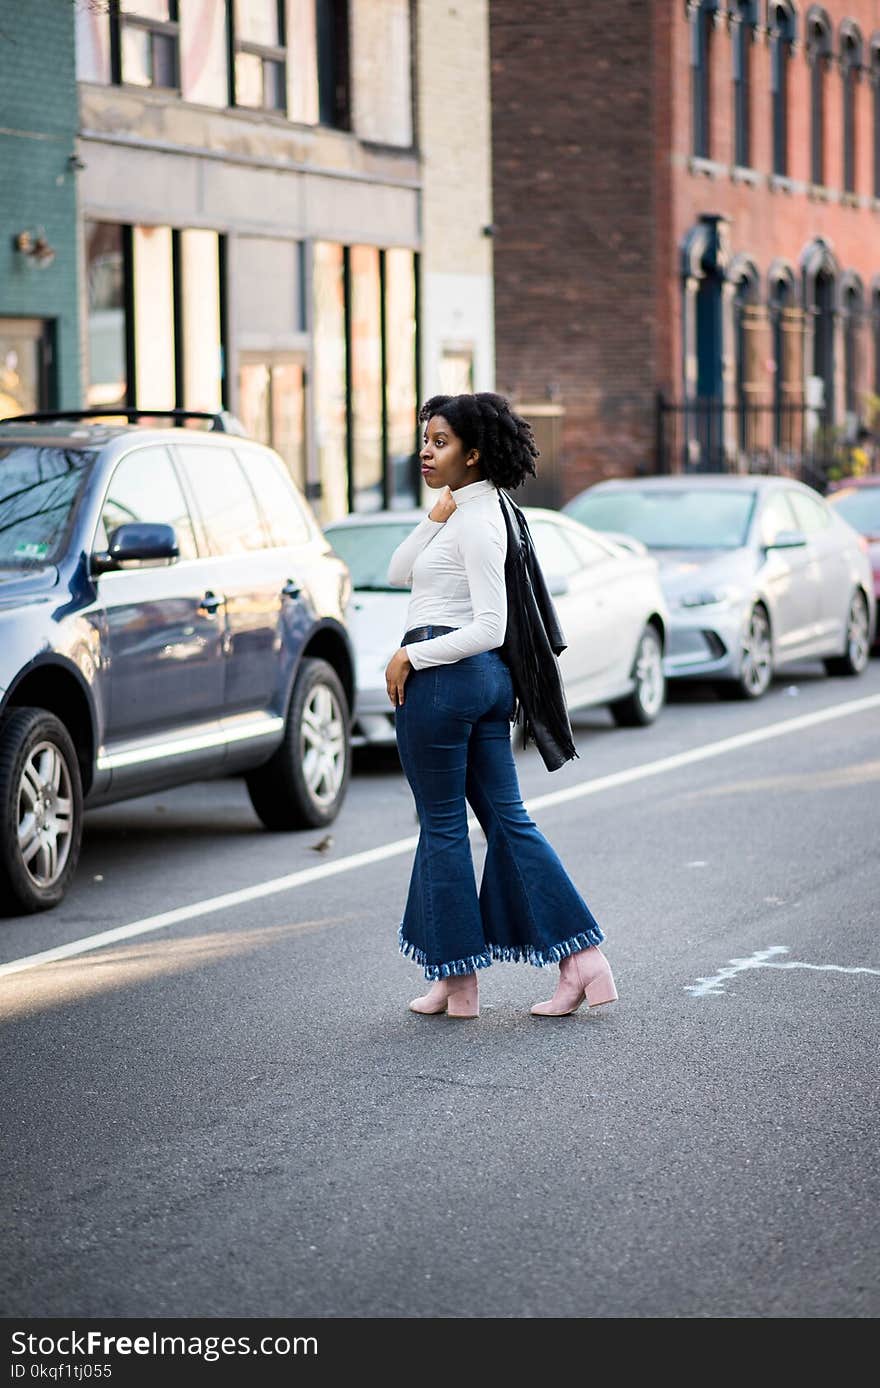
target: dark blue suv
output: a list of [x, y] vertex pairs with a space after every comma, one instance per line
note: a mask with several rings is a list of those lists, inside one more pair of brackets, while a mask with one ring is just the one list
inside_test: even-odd
[[351, 580], [276, 453], [224, 429], [219, 415], [212, 430], [102, 423], [72, 417], [0, 424], [0, 913], [33, 912], [58, 904], [75, 873], [85, 809], [210, 776], [243, 773], [258, 817], [273, 831], [322, 826], [336, 818], [346, 792], [351, 767], [350, 732], [355, 686], [353, 650], [345, 623]]

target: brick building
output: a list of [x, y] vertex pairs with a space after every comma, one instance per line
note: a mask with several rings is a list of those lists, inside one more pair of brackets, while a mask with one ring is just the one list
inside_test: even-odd
[[597, 477], [663, 468], [787, 469], [821, 483], [830, 458], [840, 461], [874, 421], [880, 385], [880, 2], [848, 0], [823, 6], [765, 0], [565, 0], [546, 8], [502, 0], [491, 7], [497, 385], [536, 418], [546, 455], [539, 496], [560, 503]]
[[[76, 193], [77, 96], [73, 48], [74, 14], [72, 5], [61, 0], [38, 6], [0, 0], [0, 385], [0, 417], [36, 407], [38, 401], [70, 408], [79, 400]], [[45, 71], [52, 71], [52, 82], [44, 82]]]

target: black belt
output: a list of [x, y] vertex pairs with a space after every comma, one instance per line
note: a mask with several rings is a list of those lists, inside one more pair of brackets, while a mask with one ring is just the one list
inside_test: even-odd
[[405, 645], [410, 643], [432, 638], [434, 636], [445, 634], [459, 629], [457, 628], [432, 624], [411, 628], [405, 632], [400, 645]]

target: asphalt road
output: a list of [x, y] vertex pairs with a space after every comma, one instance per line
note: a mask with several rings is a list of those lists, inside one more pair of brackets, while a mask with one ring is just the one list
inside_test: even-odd
[[[262, 832], [237, 781], [198, 785], [91, 814], [76, 888], [57, 912], [0, 925], [0, 965], [177, 909], [171, 924], [0, 977], [0, 1063], [3, 1072], [1, 1309], [5, 1317], [871, 1317], [879, 1314], [877, 1037], [880, 961], [876, 819], [880, 776], [880, 660], [859, 680], [826, 680], [811, 666], [784, 677], [759, 705], [723, 703], [704, 690], [679, 691], [653, 730], [615, 731], [603, 711], [576, 720], [580, 759], [549, 776], [533, 748], [517, 754], [525, 798], [606, 931], [621, 1002], [556, 1021], [529, 1017], [529, 1004], [551, 994], [556, 972], [500, 963], [482, 974], [483, 1014], [477, 1022], [413, 1016], [405, 1004], [422, 986], [421, 972], [396, 952], [396, 933], [411, 868], [415, 810], [395, 755], [362, 757], [329, 845], [320, 832], [285, 836]], [[254, 886], [314, 868], [320, 871], [254, 898]], [[199, 903], [238, 891], [239, 897], [196, 915]]]

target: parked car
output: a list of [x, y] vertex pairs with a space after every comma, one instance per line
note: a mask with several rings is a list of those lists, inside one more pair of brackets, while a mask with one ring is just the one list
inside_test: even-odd
[[[880, 602], [880, 475], [871, 475], [833, 483], [829, 491], [828, 502], [841, 517], [864, 538], [872, 568], [875, 596]], [[878, 647], [880, 633], [875, 631], [874, 646]]]
[[68, 420], [0, 424], [0, 911], [33, 912], [59, 903], [72, 880], [80, 848], [84, 809], [207, 777], [243, 772], [255, 810], [267, 828], [281, 830], [328, 824], [338, 814], [350, 772], [350, 721], [354, 695], [354, 654], [345, 621], [351, 580], [275, 452], [243, 438], [182, 428], [144, 428]]
[[642, 541], [659, 561], [661, 578], [671, 614], [665, 665], [667, 676], [717, 680], [721, 692], [754, 699], [765, 693], [776, 669], [790, 661], [821, 658], [830, 674], [859, 675], [866, 667], [876, 620], [876, 599], [870, 564], [859, 537], [815, 491], [789, 478], [705, 474], [605, 481], [586, 489], [566, 504], [564, 512], [599, 530], [626, 531]]
[[[663, 654], [667, 616], [655, 561], [644, 553], [634, 553], [555, 511], [526, 507], [525, 513], [569, 646], [559, 659], [570, 709], [608, 703], [618, 724], [645, 725], [655, 720], [664, 702]], [[353, 745], [394, 742], [394, 713], [387, 696], [383, 673], [404, 632], [410, 592], [387, 584], [390, 556], [425, 513], [417, 509], [352, 514], [325, 527], [325, 534], [351, 570], [354, 592], [350, 624], [357, 656], [357, 714], [353, 727]]]

